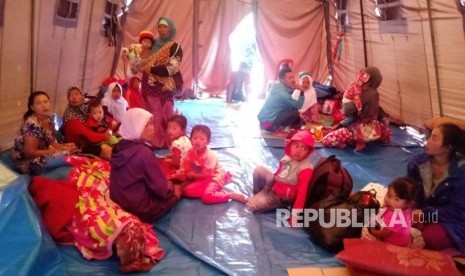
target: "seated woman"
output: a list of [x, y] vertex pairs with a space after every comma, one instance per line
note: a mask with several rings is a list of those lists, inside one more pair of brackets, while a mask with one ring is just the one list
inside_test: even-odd
[[443, 124], [433, 129], [425, 148], [425, 152], [414, 157], [408, 164], [408, 176], [415, 180], [419, 191], [416, 202], [420, 209], [413, 211], [413, 221], [422, 231], [426, 248], [437, 250], [447, 250], [458, 255], [465, 255], [465, 161], [459, 159], [459, 153], [463, 154], [465, 150], [465, 136], [456, 124]]
[[[360, 113], [355, 122], [348, 126], [340, 128], [327, 134], [323, 139], [322, 142], [325, 147], [337, 147], [344, 148], [351, 144], [355, 144], [356, 146], [355, 150], [360, 151], [364, 150], [367, 142], [378, 140], [385, 142], [389, 141], [391, 133], [388, 127], [385, 123], [378, 120], [380, 106], [379, 105], [379, 95], [377, 89], [380, 85], [382, 81], [382, 75], [377, 67], [369, 67], [363, 70], [370, 76], [368, 82], [364, 83], [361, 92], [361, 104], [362, 108]], [[347, 114], [352, 113], [355, 117], [357, 114], [357, 109], [354, 103], [352, 101], [347, 108]]]
[[89, 111], [89, 107], [85, 100], [84, 93], [77, 87], [72, 87], [68, 89], [67, 95], [68, 101], [68, 106], [63, 115], [63, 128], [62, 126], [63, 133], [67, 142], [71, 142], [77, 145], [82, 151], [82, 153], [91, 154], [104, 157], [106, 156], [110, 156], [112, 148], [107, 144], [98, 144], [112, 137], [109, 133], [98, 133], [93, 131], [86, 126], [86, 122], [88, 118]]
[[16, 169], [24, 173], [28, 173], [32, 175], [39, 175], [61, 166], [68, 166], [63, 157], [77, 150], [75, 143], [58, 144], [56, 139], [57, 134], [51, 114], [51, 105], [49, 97], [47, 93], [43, 91], [36, 91], [31, 93], [28, 99], [28, 109], [23, 117], [24, 121], [20, 129], [20, 133], [16, 138], [14, 144], [14, 150], [13, 157]]
[[154, 132], [154, 128], [152, 120], [152, 114], [147, 111], [140, 108], [134, 108], [128, 110], [123, 117], [120, 129], [120, 133], [123, 139], [119, 143], [114, 149], [111, 157], [110, 192], [111, 199], [121, 206], [125, 210], [139, 217], [142, 221], [152, 223], [161, 217], [175, 205], [181, 197], [181, 188], [174, 185], [166, 179], [149, 143], [153, 140]]

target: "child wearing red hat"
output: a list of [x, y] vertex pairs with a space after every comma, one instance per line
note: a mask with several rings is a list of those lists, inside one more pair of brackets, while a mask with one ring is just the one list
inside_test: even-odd
[[[303, 210], [307, 194], [308, 186], [313, 173], [313, 167], [308, 158], [314, 150], [314, 141], [312, 136], [308, 130], [302, 130], [297, 132], [287, 141], [284, 149], [285, 155], [280, 161], [278, 168], [274, 174], [268, 169], [262, 166], [256, 167], [253, 174], [253, 191], [254, 195], [247, 200], [247, 205], [252, 212], [259, 213], [270, 211], [279, 208], [286, 208], [292, 206], [292, 210]], [[290, 221], [292, 226], [292, 216]]]

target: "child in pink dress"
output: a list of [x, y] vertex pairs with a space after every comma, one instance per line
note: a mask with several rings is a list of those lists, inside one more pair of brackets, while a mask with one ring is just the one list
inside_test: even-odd
[[412, 212], [411, 208], [416, 197], [416, 185], [408, 178], [398, 178], [391, 183], [388, 187], [388, 190], [384, 199], [384, 205], [385, 209], [381, 209], [380, 212], [384, 212], [382, 215], [383, 226], [368, 228], [369, 233], [375, 238], [388, 243], [400, 246], [409, 246], [412, 241]]
[[181, 169], [175, 174], [171, 176], [171, 179], [177, 179], [183, 181], [188, 181], [188, 184], [184, 187], [183, 192], [184, 196], [190, 198], [201, 198], [202, 202], [206, 204], [210, 204], [221, 203], [229, 201], [230, 199], [245, 202], [246, 200], [245, 196], [241, 194], [227, 192], [223, 190], [224, 185], [231, 181], [231, 174], [223, 169], [215, 153], [208, 147], [211, 137], [211, 131], [207, 125], [195, 125], [191, 132], [191, 138], [192, 148], [187, 153], [181, 165]]

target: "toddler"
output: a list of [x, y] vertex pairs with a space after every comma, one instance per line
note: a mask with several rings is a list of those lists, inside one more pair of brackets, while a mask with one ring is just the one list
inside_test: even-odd
[[[357, 115], [362, 109], [361, 94], [363, 89], [363, 85], [364, 85], [368, 82], [370, 78], [369, 74], [362, 70], [361, 70], [358, 75], [356, 80], [350, 84], [346, 91], [344, 92], [342, 102], [342, 111], [345, 117], [340, 123], [343, 126], [347, 126], [351, 123], [355, 121]], [[349, 105], [353, 102], [358, 113], [355, 114], [349, 110]]]
[[185, 157], [188, 151], [192, 146], [191, 142], [186, 135], [187, 120], [185, 116], [181, 115], [175, 114], [168, 119], [167, 124], [167, 134], [172, 142], [171, 145], [171, 154], [164, 156], [161, 160], [161, 165], [165, 173], [168, 177], [172, 174], [176, 172], [180, 167], [181, 162]]
[[211, 137], [211, 132], [208, 126], [204, 125], [195, 125], [191, 132], [191, 140], [192, 146], [187, 152], [186, 156], [182, 162], [180, 170], [175, 174], [171, 176], [171, 179], [177, 179], [183, 181], [188, 181], [188, 184], [184, 187], [183, 192], [184, 196], [191, 198], [201, 198], [202, 202], [206, 204], [222, 203], [231, 200], [229, 199], [245, 202], [246, 200], [244, 195], [236, 193], [230, 193], [223, 190], [223, 186], [231, 181], [231, 174], [223, 169], [215, 153], [208, 147]]
[[116, 121], [109, 117], [105, 116], [102, 104], [100, 100], [96, 99], [89, 102], [89, 116], [86, 123], [86, 126], [95, 132], [102, 133], [107, 133], [111, 136], [106, 140], [101, 143], [112, 146], [118, 143], [120, 139], [114, 135], [113, 135], [116, 131], [119, 125]]
[[[314, 141], [311, 134], [308, 130], [300, 130], [293, 135], [290, 140], [286, 141], [286, 145], [284, 149], [285, 155], [280, 161], [278, 168], [274, 174], [265, 167], [259, 166], [254, 170], [253, 177], [253, 191], [254, 195], [248, 199], [247, 204], [251, 211], [255, 213], [270, 211], [279, 208], [285, 208], [292, 207], [293, 211], [301, 211], [304, 207], [309, 183], [313, 173], [313, 167], [308, 158], [314, 150]], [[292, 226], [296, 222], [291, 215], [290, 222]]]
[[384, 200], [384, 208], [379, 211], [383, 212], [382, 219], [384, 225], [368, 228], [368, 232], [376, 239], [399, 246], [410, 246], [412, 239], [412, 212], [411, 208], [416, 197], [416, 185], [408, 178], [398, 178], [389, 185]]

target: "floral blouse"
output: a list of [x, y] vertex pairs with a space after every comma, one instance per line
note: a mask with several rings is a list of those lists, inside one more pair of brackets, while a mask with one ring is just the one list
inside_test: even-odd
[[13, 157], [16, 169], [17, 169], [23, 173], [29, 173], [33, 175], [37, 175], [40, 174], [43, 168], [50, 159], [64, 154], [64, 152], [56, 152], [31, 159], [26, 158], [24, 150], [25, 144], [24, 137], [29, 136], [37, 138], [39, 142], [38, 149], [45, 150], [49, 148], [52, 143], [56, 142], [56, 132], [53, 120], [49, 117], [49, 129], [43, 129], [35, 115], [30, 115], [22, 125], [18, 134], [14, 142], [14, 148]]

